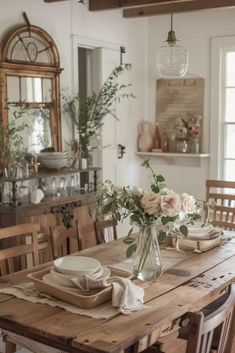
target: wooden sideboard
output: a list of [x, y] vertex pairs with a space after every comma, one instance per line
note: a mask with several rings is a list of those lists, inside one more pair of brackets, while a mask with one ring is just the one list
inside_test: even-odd
[[[98, 168], [90, 168], [86, 170], [81, 170], [77, 169], [54, 172], [48, 174], [40, 173], [38, 175], [20, 179], [10, 178], [0, 179], [0, 183], [11, 183], [12, 187], [11, 198], [7, 204], [2, 203], [0, 207], [0, 227], [5, 227], [25, 223], [40, 223], [42, 233], [48, 236], [51, 234], [51, 229], [59, 225], [63, 224], [65, 228], [69, 229], [74, 228], [74, 232], [79, 232], [78, 236], [80, 241], [80, 248], [86, 248], [95, 245], [94, 226], [94, 221], [93, 221], [89, 211], [91, 205], [94, 204], [97, 187], [97, 173], [102, 169]], [[61, 197], [47, 197], [38, 204], [24, 203], [20, 203], [17, 194], [18, 184], [24, 182], [35, 180], [38, 186], [41, 187], [42, 182], [45, 178], [62, 177], [74, 173], [80, 173], [81, 179], [81, 186], [85, 179], [89, 184], [89, 173], [93, 173], [93, 181], [92, 179], [93, 190], [85, 192], [83, 187], [82, 190], [74, 190], [69, 196]], [[86, 232], [86, 237], [82, 234]]]

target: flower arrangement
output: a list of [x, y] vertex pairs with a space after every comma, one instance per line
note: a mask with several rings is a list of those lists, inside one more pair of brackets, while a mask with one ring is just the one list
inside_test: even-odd
[[176, 127], [177, 130], [179, 135], [179, 138], [187, 138], [185, 139], [197, 138], [199, 137], [201, 132], [200, 129], [200, 125], [201, 117], [202, 116], [194, 114], [196, 115], [191, 114], [189, 117], [181, 118], [177, 120]]
[[[200, 218], [199, 211], [199, 207], [194, 197], [185, 193], [180, 195], [166, 188], [165, 180], [162, 175], [157, 175], [150, 164], [150, 160], [146, 160], [142, 165], [151, 171], [152, 180], [151, 185], [151, 191], [145, 191], [136, 187], [115, 187], [111, 182], [107, 181], [98, 193], [98, 202], [101, 214], [108, 214], [120, 220], [130, 217], [131, 228], [123, 243], [128, 245], [126, 254], [128, 258], [133, 255], [137, 249], [137, 238], [132, 236], [134, 225], [141, 229], [150, 229], [152, 226], [162, 228], [158, 236], [165, 237], [170, 229], [175, 226], [176, 220], [182, 237], [188, 234], [187, 224], [194, 222]], [[151, 246], [149, 241], [153, 234], [149, 230], [144, 246], [145, 250], [141, 253], [140, 261], [137, 272], [142, 270], [146, 260], [148, 252]]]
[[84, 158], [89, 158], [89, 151], [98, 146], [92, 146], [92, 141], [95, 138], [100, 138], [101, 128], [103, 124], [103, 118], [108, 115], [109, 115], [117, 119], [113, 105], [114, 102], [120, 102], [121, 99], [133, 96], [132, 93], [126, 93], [126, 89], [132, 85], [128, 84], [121, 84], [117, 82], [117, 78], [126, 70], [131, 70], [131, 64], [124, 64], [116, 67], [108, 77], [100, 90], [98, 94], [94, 93], [83, 102], [80, 102], [79, 95], [72, 97], [63, 96], [64, 102], [64, 109], [68, 114], [77, 129], [79, 136], [79, 143], [82, 154]]

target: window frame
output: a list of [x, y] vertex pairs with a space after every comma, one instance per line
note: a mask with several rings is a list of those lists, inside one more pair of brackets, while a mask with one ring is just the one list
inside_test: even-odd
[[210, 114], [210, 157], [211, 155], [210, 164], [210, 170], [209, 174], [211, 179], [225, 179], [225, 161], [232, 158], [225, 158], [225, 148], [226, 138], [225, 134], [226, 126], [232, 122], [226, 122], [224, 118], [225, 110], [225, 81], [226, 77], [225, 72], [226, 67], [225, 62], [226, 52], [235, 51], [235, 36], [227, 36], [225, 37], [214, 37], [211, 41], [211, 75]]

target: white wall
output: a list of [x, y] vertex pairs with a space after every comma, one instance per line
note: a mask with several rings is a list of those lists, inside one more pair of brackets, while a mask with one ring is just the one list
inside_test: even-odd
[[[210, 51], [210, 46], [211, 38], [216, 36], [231, 35], [235, 34], [235, 9], [232, 8], [228, 9], [208, 10], [189, 13], [174, 14], [174, 26], [178, 39], [180, 39], [182, 45], [186, 47], [189, 51], [189, 73], [200, 76], [205, 78], [205, 97], [203, 127], [203, 152], [209, 152], [210, 106], [210, 70], [211, 66]], [[164, 175], [169, 186], [170, 187], [180, 192], [186, 191], [193, 194], [198, 198], [205, 198], [205, 181], [209, 176], [209, 160], [203, 160], [201, 163], [190, 160], [180, 159], [173, 161], [176, 165], [169, 164], [159, 159], [154, 159], [154, 164], [160, 173]], [[155, 105], [156, 83], [157, 75], [155, 63], [157, 49], [166, 38], [170, 23], [169, 15], [149, 17], [148, 22], [148, 59], [149, 64], [148, 79], [148, 89], [147, 93], [148, 99], [148, 117], [151, 121], [155, 121]], [[211, 117], [211, 124], [213, 124], [213, 117]]]
[[[137, 122], [145, 117], [145, 109], [146, 103], [144, 94], [147, 75], [146, 55], [145, 40], [147, 19], [138, 19], [129, 21], [122, 18], [122, 10], [95, 12], [89, 12], [87, 8], [89, 2], [85, 0], [85, 5], [79, 4], [77, 0], [72, 0], [55, 3], [46, 3], [42, 0], [0, 0], [0, 39], [13, 26], [23, 24], [22, 12], [26, 11], [29, 19], [32, 24], [41, 27], [49, 33], [56, 42], [60, 54], [61, 66], [64, 69], [61, 75], [61, 88], [67, 88], [71, 89], [73, 81], [72, 52], [72, 35], [76, 35], [88, 37], [120, 44], [126, 46], [127, 53], [124, 57], [124, 61], [133, 63], [133, 68], [130, 73], [128, 79], [133, 85], [132, 90], [138, 99], [126, 101], [126, 115], [119, 118], [128, 120], [128, 131], [126, 132], [124, 140], [119, 142], [126, 145], [127, 153], [124, 157], [123, 163], [128, 164], [128, 168], [124, 168], [124, 178], [123, 182], [127, 184], [134, 181], [138, 185], [138, 174], [136, 171], [139, 162], [135, 155], [137, 134]], [[69, 140], [71, 133], [71, 125], [67, 118], [63, 117], [62, 124], [62, 131], [64, 142]]]
[[[166, 37], [169, 27], [170, 19], [168, 15], [137, 19], [123, 19], [121, 10], [94, 12], [89, 12], [86, 5], [79, 4], [77, 0], [72, 0], [55, 3], [45, 3], [41, 0], [0, 0], [0, 34], [1, 38], [8, 29], [17, 24], [23, 24], [22, 11], [26, 11], [32, 24], [40, 26], [46, 30], [54, 39], [59, 49], [61, 60], [61, 65], [64, 69], [61, 75], [61, 87], [67, 87], [71, 88], [73, 75], [72, 64], [72, 46], [71, 35], [74, 34], [119, 43], [126, 46], [127, 52], [125, 59], [133, 64], [133, 69], [130, 74], [129, 79], [133, 86], [133, 91], [137, 98], [128, 102], [126, 116], [121, 118], [128, 119], [128, 130], [122, 143], [126, 144], [127, 152], [122, 163], [126, 165], [122, 179], [123, 184], [134, 183], [142, 186], [147, 186], [148, 178], [144, 169], [139, 167], [143, 159], [135, 156], [137, 133], [137, 125], [140, 120], [145, 119], [155, 122], [155, 100], [157, 75], [155, 65], [156, 51]], [[235, 9], [220, 9], [174, 15], [174, 26], [178, 37], [184, 46], [188, 48], [190, 64], [189, 72], [206, 78], [205, 97], [205, 111], [203, 125], [203, 152], [209, 152], [209, 120], [210, 78], [210, 37], [235, 34]], [[205, 194], [204, 188], [205, 180], [209, 175], [209, 161], [195, 162], [191, 160], [180, 160], [170, 161], [168, 165], [164, 160], [154, 159], [153, 162], [159, 172], [165, 176], [168, 186], [180, 192], [185, 191], [192, 193], [199, 198], [203, 198]], [[64, 139], [68, 139], [70, 134], [70, 125], [67, 119], [63, 119], [63, 130]], [[123, 168], [119, 169], [123, 172]]]

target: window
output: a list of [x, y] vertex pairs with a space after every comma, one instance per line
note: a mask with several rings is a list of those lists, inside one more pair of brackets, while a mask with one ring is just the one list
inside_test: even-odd
[[224, 65], [223, 75], [222, 98], [224, 104], [222, 104], [223, 108], [223, 116], [222, 116], [224, 124], [223, 129], [223, 135], [224, 145], [222, 159], [223, 179], [233, 181], [235, 181], [235, 51], [226, 50], [223, 55]]
[[210, 152], [211, 156], [210, 165], [210, 179], [222, 179], [230, 181], [235, 181], [235, 36], [228, 36], [226, 37], [218, 37], [212, 39], [211, 54], [211, 106], [210, 113], [211, 117], [210, 122]]

